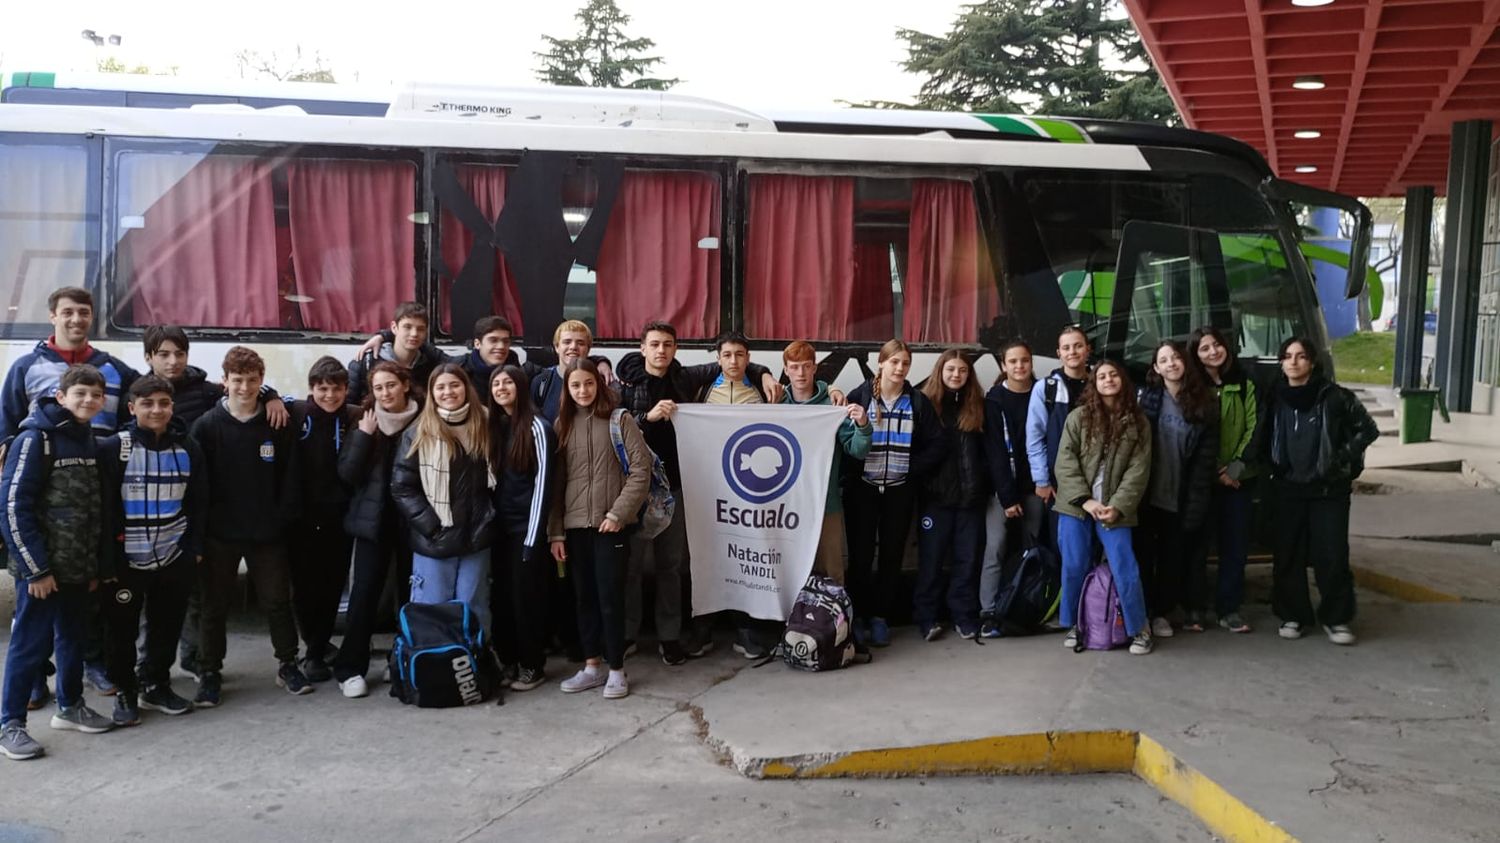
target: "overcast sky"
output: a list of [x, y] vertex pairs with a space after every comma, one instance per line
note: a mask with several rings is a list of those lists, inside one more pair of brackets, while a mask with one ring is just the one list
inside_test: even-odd
[[[381, 85], [411, 80], [503, 85], [535, 85], [534, 71], [543, 33], [565, 37], [575, 31], [572, 15], [584, 0], [429, 0], [382, 9], [381, 4], [278, 0], [228, 3], [68, 0], [58, 3], [10, 3], [0, 35], [0, 71], [92, 70], [97, 60], [112, 54], [129, 65], [178, 66], [185, 77], [238, 78], [234, 54], [241, 49], [290, 53], [295, 45], [320, 52], [339, 80]], [[894, 32], [900, 26], [939, 34], [947, 30], [962, 3], [939, 0], [619, 0], [632, 19], [626, 34], [653, 38], [666, 62], [660, 73], [685, 79], [676, 91], [747, 106], [822, 107], [841, 99], [911, 99], [920, 81], [898, 67], [906, 52]], [[122, 36], [123, 46], [96, 48], [80, 36], [83, 29]]]

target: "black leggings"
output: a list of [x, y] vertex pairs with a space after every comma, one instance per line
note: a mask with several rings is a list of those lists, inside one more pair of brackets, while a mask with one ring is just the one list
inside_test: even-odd
[[907, 484], [887, 488], [884, 492], [862, 480], [854, 480], [846, 487], [844, 499], [846, 536], [848, 544], [849, 562], [846, 578], [849, 593], [857, 616], [867, 619], [874, 617], [889, 618], [894, 610], [904, 602], [899, 599], [900, 580], [914, 508], [914, 490]]
[[624, 596], [623, 585], [628, 555], [628, 532], [601, 533], [593, 529], [569, 529], [567, 533], [567, 563], [575, 586], [579, 635], [585, 658], [597, 658], [602, 655], [612, 669], [622, 670], [624, 666]]
[[[346, 630], [333, 665], [335, 678], [340, 682], [355, 676], [364, 676], [368, 669], [371, 655], [371, 640], [380, 610], [380, 599], [384, 590], [392, 555], [396, 554], [398, 578], [403, 567], [408, 574], [411, 568], [410, 551], [400, 536], [400, 530], [392, 520], [381, 524], [381, 542], [358, 538], [354, 540], [353, 569], [346, 623]], [[405, 603], [410, 590], [403, 580], [398, 579], [395, 590], [398, 608]]]
[[555, 576], [555, 565], [544, 540], [527, 553], [523, 535], [503, 535], [492, 547], [491, 611], [495, 649], [502, 663], [539, 671], [543, 669], [545, 661], [547, 579]]

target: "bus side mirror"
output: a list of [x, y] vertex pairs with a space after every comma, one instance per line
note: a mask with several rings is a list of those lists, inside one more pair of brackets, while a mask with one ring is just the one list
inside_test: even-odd
[[1262, 192], [1270, 198], [1283, 202], [1335, 209], [1352, 217], [1354, 224], [1346, 270], [1345, 299], [1354, 299], [1364, 291], [1373, 229], [1373, 217], [1368, 207], [1356, 198], [1271, 177], [1262, 183]]

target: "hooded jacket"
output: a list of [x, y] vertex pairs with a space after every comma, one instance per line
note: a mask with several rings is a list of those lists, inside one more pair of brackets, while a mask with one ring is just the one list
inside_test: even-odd
[[[14, 361], [0, 390], [0, 437], [16, 434], [39, 398], [52, 396], [59, 384], [62, 375], [70, 365], [47, 340], [41, 340], [32, 350]], [[102, 435], [113, 434], [121, 426], [124, 397], [139, 375], [136, 371], [107, 352], [90, 347], [85, 363], [99, 369], [105, 380], [104, 406], [91, 422], [91, 426]]]
[[1363, 472], [1365, 450], [1380, 437], [1378, 427], [1353, 392], [1315, 374], [1301, 391], [1289, 385], [1283, 376], [1273, 389], [1263, 424], [1262, 446], [1274, 480], [1282, 493], [1308, 497], [1348, 496], [1352, 490], [1352, 482]]
[[[905, 483], [921, 483], [940, 465], [945, 455], [945, 441], [942, 433], [940, 420], [927, 397], [906, 382], [902, 393], [912, 403], [912, 421], [909, 431], [902, 431], [912, 437]], [[872, 413], [872, 445], [865, 458], [857, 459], [846, 455], [843, 461], [845, 482], [862, 482], [866, 460], [881, 458], [878, 449], [874, 446], [873, 419]], [[873, 401], [873, 381], [866, 381], [849, 393], [847, 400], [870, 409]]]
[[1144, 422], [1126, 427], [1114, 447], [1106, 454], [1098, 438], [1086, 436], [1083, 427], [1083, 413], [1071, 413], [1065, 421], [1056, 466], [1057, 481], [1055, 505], [1056, 511], [1082, 519], [1090, 518], [1081, 506], [1095, 496], [1092, 483], [1103, 469], [1103, 485], [1101, 502], [1118, 510], [1121, 516], [1111, 527], [1132, 527], [1138, 524], [1140, 505], [1146, 491], [1151, 465], [1152, 442], [1149, 425]]
[[1031, 392], [1013, 392], [1001, 382], [994, 385], [986, 395], [986, 441], [988, 445], [992, 479], [996, 494], [1002, 506], [1008, 508], [1021, 502], [1022, 497], [1035, 491], [1026, 444], [1026, 428]]
[[1081, 395], [1086, 382], [1066, 376], [1061, 368], [1034, 384], [1028, 407], [1025, 444], [1034, 488], [1053, 485], [1064, 426]]
[[290, 426], [297, 438], [298, 459], [302, 506], [299, 520], [340, 523], [345, 515], [351, 494], [350, 487], [338, 474], [339, 455], [355, 427], [359, 412], [357, 407], [346, 404], [335, 413], [327, 413], [310, 398], [292, 402]]
[[[616, 373], [621, 383], [621, 405], [637, 422], [648, 446], [662, 459], [674, 491], [681, 489], [680, 465], [676, 438], [672, 420], [668, 418], [653, 422], [646, 419], [649, 413], [662, 399], [681, 403], [697, 402], [723, 371], [716, 362], [686, 367], [675, 359], [670, 362], [663, 376], [651, 375], [646, 367], [644, 355], [639, 352], [630, 352], [623, 356], [616, 367]], [[746, 375], [757, 384], [769, 370], [763, 366], [751, 363], [746, 366]]]
[[4, 503], [3, 535], [12, 574], [31, 582], [52, 574], [58, 583], [79, 584], [113, 576], [113, 558], [104, 539], [104, 495], [93, 431], [53, 398], [44, 396], [21, 424], [21, 431], [7, 446], [0, 482], [0, 498]]
[[98, 456], [104, 485], [106, 537], [112, 549], [116, 568], [128, 567], [140, 570], [157, 570], [185, 558], [191, 563], [202, 553], [206, 523], [207, 477], [201, 448], [188, 435], [187, 424], [174, 415], [161, 435], [141, 428], [133, 418], [121, 432], [100, 442]]
[[[840, 482], [841, 465], [844, 457], [861, 461], [868, 455], [873, 429], [867, 418], [865, 425], [856, 425], [852, 419], [846, 417], [841, 423], [835, 437], [839, 447], [831, 463], [831, 472], [825, 506], [825, 514], [842, 513], [842, 498]], [[780, 403], [807, 405], [832, 405], [829, 384], [817, 380], [813, 396], [808, 401], [796, 401], [789, 386], [783, 393]]]
[[634, 525], [649, 492], [652, 461], [644, 439], [631, 416], [627, 412], [620, 419], [621, 434], [631, 468], [629, 476], [625, 474], [612, 440], [609, 419], [599, 419], [587, 408], [578, 410], [567, 442], [561, 444], [560, 489], [557, 502], [553, 506], [548, 528], [549, 540], [564, 541], [566, 529], [595, 529], [607, 516], [624, 526]]
[[191, 435], [202, 450], [209, 483], [207, 536], [221, 542], [262, 544], [284, 540], [286, 530], [302, 509], [295, 433], [291, 425], [276, 431], [269, 426], [262, 406], [250, 420], [239, 420], [228, 410], [226, 397], [191, 426]]
[[[351, 491], [351, 498], [343, 522], [345, 531], [353, 537], [376, 543], [383, 539], [382, 524], [396, 513], [391, 495], [391, 479], [400, 437], [417, 420], [414, 414], [400, 433], [389, 435], [378, 429], [371, 435], [354, 426], [338, 455], [337, 473], [340, 479]], [[414, 395], [408, 398], [412, 406], [421, 407]]]
[[391, 495], [398, 510], [408, 522], [410, 545], [416, 553], [434, 559], [447, 559], [467, 555], [490, 547], [493, 537], [495, 512], [488, 480], [488, 467], [474, 455], [455, 455], [449, 469], [449, 498], [452, 507], [453, 525], [445, 528], [423, 489], [418, 453], [411, 453], [417, 427], [415, 423], [406, 428], [398, 443], [392, 470]]

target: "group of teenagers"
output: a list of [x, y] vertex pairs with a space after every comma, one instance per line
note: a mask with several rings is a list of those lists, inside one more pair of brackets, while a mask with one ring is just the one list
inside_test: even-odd
[[[847, 394], [818, 379], [815, 347], [799, 340], [782, 350], [783, 379], [750, 360], [750, 341], [733, 331], [716, 338], [713, 363], [681, 365], [673, 326], [656, 320], [643, 326], [640, 349], [613, 362], [593, 354], [588, 325], [566, 320], [553, 333], [556, 366], [519, 362], [507, 319], [479, 318], [470, 350], [450, 356], [431, 343], [427, 309], [407, 302], [348, 366], [324, 356], [309, 368], [307, 398], [285, 402], [264, 383], [264, 360], [242, 345], [228, 349], [219, 383], [188, 363], [189, 340], [181, 327], [156, 325], [143, 334], [147, 375], [89, 344], [94, 304], [87, 290], [63, 287], [48, 298], [54, 334], [12, 365], [0, 395], [4, 442], [1, 531], [18, 592], [4, 672], [0, 752], [16, 760], [44, 754], [27, 730], [27, 712], [47, 705], [56, 660], [54, 728], [96, 733], [140, 723], [142, 709], [174, 715], [222, 703], [227, 616], [242, 559], [269, 626], [278, 685], [299, 696], [332, 679], [346, 698], [367, 696], [372, 634], [390, 611], [383, 594], [392, 570], [396, 604], [464, 601], [489, 633], [511, 691], [542, 686], [549, 651], [582, 665], [558, 684], [567, 694], [599, 689], [610, 700], [630, 694], [625, 666], [643, 626], [645, 573], [650, 572], [657, 655], [674, 668], [712, 649], [711, 627], [693, 615], [683, 506], [660, 534], [646, 539], [635, 528], [658, 458], [677, 497], [682, 494], [680, 464], [693, 445], [678, 442], [671, 421], [679, 403], [844, 405], [814, 571], [846, 586], [856, 609], [854, 633], [864, 646], [890, 645], [890, 619], [904, 611], [901, 572], [911, 524], [919, 524], [917, 584], [909, 607], [923, 638], [1000, 636], [996, 600], [1012, 542], [1053, 547], [1062, 559], [1058, 624], [1071, 630], [1084, 575], [1102, 554], [1112, 571], [1133, 654], [1146, 654], [1176, 627], [1201, 632], [1208, 621], [1206, 564], [1211, 534], [1218, 542], [1217, 623], [1235, 632], [1251, 631], [1240, 615], [1253, 483], [1267, 473], [1278, 521], [1274, 608], [1289, 639], [1319, 623], [1335, 643], [1350, 644], [1354, 600], [1347, 545], [1349, 493], [1376, 428], [1357, 400], [1317, 372], [1317, 350], [1304, 338], [1282, 344], [1280, 382], [1260, 400], [1223, 334], [1211, 327], [1157, 348], [1147, 383], [1138, 393], [1117, 361], [1091, 362], [1087, 335], [1069, 327], [1058, 337], [1059, 370], [1036, 380], [1029, 346], [1015, 341], [1001, 348], [1002, 377], [985, 393], [965, 349], [945, 350], [919, 388], [908, 381], [913, 354], [900, 339], [882, 345], [873, 377]], [[748, 660], [766, 657], [780, 629], [739, 617], [733, 649]], [[198, 680], [192, 700], [173, 691], [170, 670], [175, 659]], [[116, 700], [109, 718], [84, 704], [84, 681]], [[330, 643], [347, 583], [346, 630], [337, 648]], [[1304, 570], [1311, 562], [1322, 599], [1314, 612]]]

